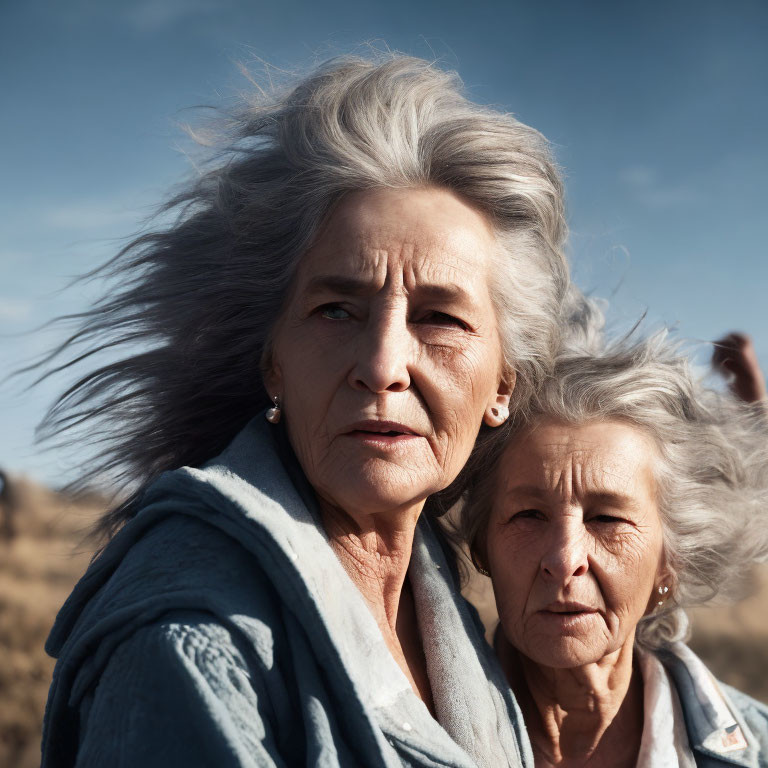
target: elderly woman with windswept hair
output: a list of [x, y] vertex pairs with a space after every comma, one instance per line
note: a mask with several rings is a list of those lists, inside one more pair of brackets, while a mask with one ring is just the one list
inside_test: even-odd
[[565, 354], [525, 415], [515, 413], [501, 435], [472, 459], [478, 465], [461, 521], [476, 563], [491, 575], [500, 619], [494, 646], [521, 708], [537, 766], [685, 767], [734, 765], [755, 767], [768, 765], [768, 707], [717, 681], [684, 642], [687, 630], [685, 609], [717, 597], [735, 597], [752, 563], [768, 554], [768, 441], [763, 409], [707, 390], [690, 375], [686, 362], [661, 334], [646, 341], [616, 344], [599, 354]]
[[232, 141], [207, 173], [171, 203], [180, 213], [168, 227], [137, 239], [114, 262], [119, 289], [87, 314], [72, 344], [90, 340], [93, 350], [125, 343], [134, 353], [81, 379], [49, 417], [53, 430], [95, 422], [105, 427], [109, 450], [100, 471], [121, 469], [140, 489], [101, 523], [110, 539], [63, 607], [46, 646], [58, 660], [46, 713], [42, 766], [58, 766], [519, 766], [519, 712], [474, 616], [460, 597], [449, 558], [424, 508], [426, 499], [455, 481], [481, 432], [498, 428], [528, 397], [551, 367], [568, 277], [562, 249], [565, 232], [561, 183], [542, 136], [513, 118], [470, 103], [461, 95], [456, 77], [420, 60], [393, 55], [381, 61], [338, 59], [275, 99], [260, 97], [235, 116]]

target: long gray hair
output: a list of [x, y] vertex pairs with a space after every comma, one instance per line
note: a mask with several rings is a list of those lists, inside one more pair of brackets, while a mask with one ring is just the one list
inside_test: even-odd
[[[562, 184], [544, 137], [511, 116], [467, 101], [457, 75], [420, 59], [390, 53], [380, 59], [335, 58], [294, 86], [269, 94], [257, 89], [223, 119], [219, 148], [201, 174], [162, 209], [176, 214], [172, 223], [136, 238], [105, 267], [116, 288], [78, 318], [79, 328], [57, 353], [69, 358], [58, 370], [97, 352], [131, 351], [80, 378], [55, 404], [43, 423], [43, 435], [65, 435], [83, 425], [103, 449], [85, 477], [104, 473], [114, 480], [141, 486], [166, 469], [199, 464], [220, 452], [245, 423], [269, 403], [261, 375], [270, 359], [270, 335], [297, 265], [325, 218], [346, 194], [363, 188], [435, 186], [450, 189], [484, 213], [495, 229], [499, 246], [492, 291], [500, 325], [505, 365], [517, 378], [513, 407], [522, 407], [550, 368], [558, 342], [558, 313], [569, 282], [563, 247], [566, 236]], [[133, 514], [131, 503], [114, 509], [102, 523], [102, 532], [109, 534]]]
[[651, 437], [659, 452], [656, 474], [666, 560], [674, 575], [670, 598], [663, 607], [642, 619], [637, 631], [638, 641], [653, 649], [686, 637], [688, 624], [684, 609], [719, 597], [727, 599], [739, 597], [751, 564], [768, 558], [768, 418], [763, 403], [749, 406], [728, 395], [706, 387], [692, 372], [687, 359], [663, 332], [644, 340], [615, 342], [598, 351], [564, 352], [557, 361], [554, 372], [533, 399], [527, 413], [518, 412], [485, 449], [475, 454], [466, 470], [471, 486], [459, 520], [459, 529], [477, 564], [482, 552], [496, 479], [494, 468], [509, 443], [541, 421], [549, 419], [573, 425], [616, 419], [633, 425]]

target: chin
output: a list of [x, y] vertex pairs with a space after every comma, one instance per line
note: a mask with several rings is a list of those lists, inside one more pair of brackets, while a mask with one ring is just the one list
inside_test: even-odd
[[426, 486], [420, 478], [414, 478], [412, 473], [390, 467], [364, 467], [362, 471], [345, 473], [344, 477], [338, 484], [338, 492], [332, 494], [339, 506], [347, 512], [364, 511], [369, 514], [385, 513], [422, 502], [435, 490]]
[[570, 637], [565, 637], [555, 641], [537, 643], [531, 648], [523, 651], [528, 658], [542, 666], [558, 669], [566, 669], [575, 668], [600, 661], [606, 655], [605, 651], [588, 647]]

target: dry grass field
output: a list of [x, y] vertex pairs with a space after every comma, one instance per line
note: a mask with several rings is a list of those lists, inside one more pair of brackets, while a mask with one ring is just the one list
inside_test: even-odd
[[[102, 509], [96, 500], [74, 503], [29, 482], [18, 480], [18, 536], [11, 544], [0, 543], [0, 768], [32, 768], [39, 765], [39, 746], [42, 717], [54, 661], [44, 654], [43, 646], [56, 612], [87, 565], [90, 553], [80, 544], [84, 532]], [[758, 573], [758, 589], [753, 597], [735, 607], [699, 612], [695, 615], [693, 646], [710, 664], [716, 675], [768, 703], [768, 574], [767, 570]], [[495, 623], [495, 609], [489, 581], [478, 575], [467, 587], [467, 596], [476, 603], [488, 627]]]
[[40, 764], [40, 738], [43, 712], [54, 663], [44, 652], [43, 646], [58, 609], [88, 564], [90, 554], [78, 546], [84, 531], [100, 511], [97, 503], [73, 503], [30, 482], [18, 480], [16, 486], [18, 505], [17, 516], [18, 535], [11, 543], [0, 542], [0, 767], [5, 768], [31, 768]]

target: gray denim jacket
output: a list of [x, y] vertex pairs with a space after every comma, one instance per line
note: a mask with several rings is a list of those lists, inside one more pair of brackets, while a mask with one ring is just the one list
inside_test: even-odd
[[531, 768], [533, 761], [519, 710], [485, 641], [477, 616], [459, 595], [448, 563], [426, 517], [418, 525], [409, 572], [438, 720], [432, 717], [392, 657], [367, 606], [330, 547], [308, 494], [297, 489], [269, 425], [255, 418], [219, 457], [201, 469], [186, 468], [165, 474], [145, 492], [138, 515], [120, 531], [85, 574], [60, 612], [46, 647], [58, 659], [46, 709], [42, 768], [96, 767], [283, 766], [519, 766]]

